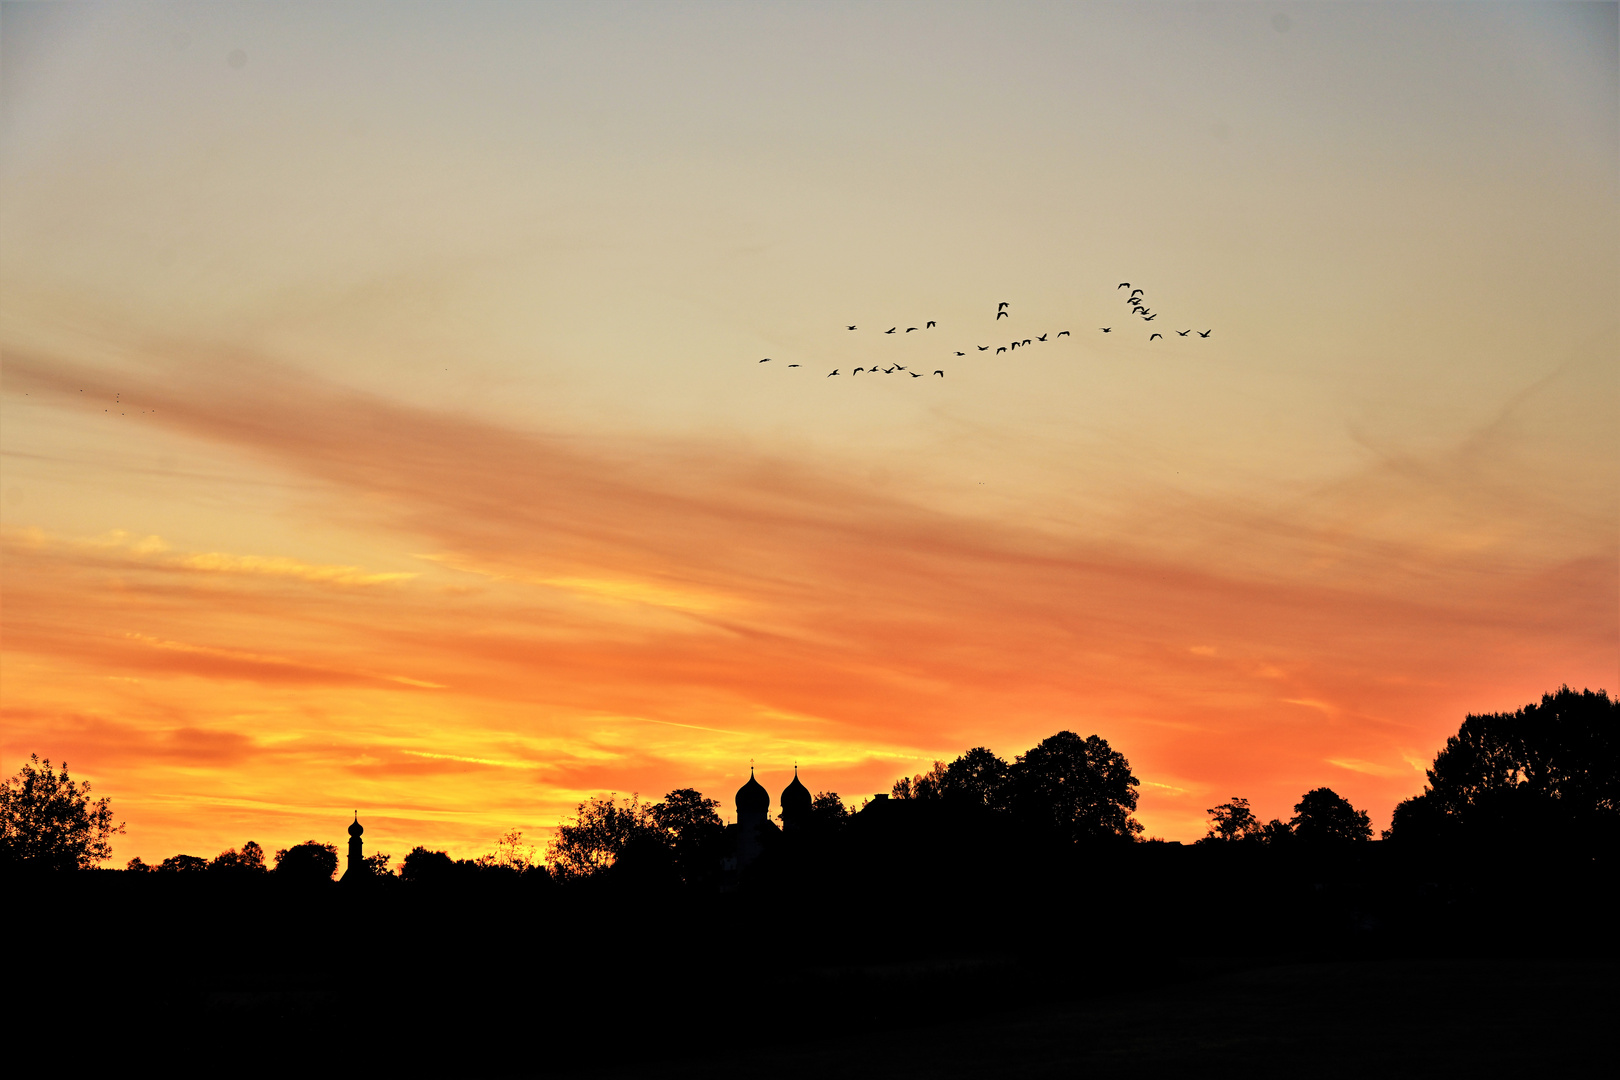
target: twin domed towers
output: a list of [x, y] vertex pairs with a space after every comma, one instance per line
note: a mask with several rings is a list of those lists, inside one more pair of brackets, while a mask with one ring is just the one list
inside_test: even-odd
[[[736, 792], [738, 866], [746, 865], [759, 855], [765, 832], [775, 829], [769, 819], [771, 801], [767, 791], [754, 777], [751, 766], [750, 779]], [[793, 834], [807, 824], [812, 805], [812, 797], [809, 791], [799, 780], [796, 765], [793, 780], [780, 795], [782, 832]]]
[[[776, 827], [770, 820], [771, 801], [768, 792], [755, 778], [752, 766], [749, 779], [736, 793], [737, 828], [735, 866], [739, 868], [753, 861], [761, 852], [765, 834], [776, 831]], [[807, 827], [813, 803], [810, 791], [800, 782], [796, 765], [793, 779], [780, 795], [782, 832], [791, 835]], [[365, 878], [366, 874], [363, 851], [363, 829], [357, 814], [348, 829], [348, 864], [342, 880]]]

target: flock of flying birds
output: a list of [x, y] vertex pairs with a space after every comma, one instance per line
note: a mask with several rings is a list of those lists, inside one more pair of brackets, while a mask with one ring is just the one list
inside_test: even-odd
[[[976, 352], [986, 352], [994, 348], [994, 355], [1009, 354], [1022, 347], [1028, 348], [1038, 344], [1072, 335], [1065, 329], [1054, 336], [1048, 332], [1035, 337], [1012, 341], [1005, 345], [975, 345]], [[1127, 299], [1133, 314], [1150, 323], [1159, 316], [1145, 305], [1145, 290], [1132, 287], [1128, 281], [1119, 284], [1118, 289], [1132, 289]], [[854, 368], [849, 375], [856, 376], [862, 373], [907, 374], [913, 379], [926, 377], [930, 372], [912, 370], [896, 362], [886, 367], [881, 365]], [[994, 321], [1009, 317], [1010, 302], [1000, 302]], [[922, 328], [913, 326], [905, 328], [904, 333], [930, 330], [936, 328], [936, 320], [928, 320]], [[882, 333], [887, 336], [901, 332], [897, 324]], [[1186, 337], [1195, 332], [1190, 329], [1174, 331], [1180, 337]], [[1159, 332], [1150, 332], [1148, 340], [1161, 339], [1165, 336]], [[1208, 338], [1213, 330], [1196, 331], [1199, 338]], [[835, 368], [824, 377], [840, 376], [843, 371]], [[1103, 333], [1111, 333], [1115, 328], [1110, 326], [1097, 328]], [[936, 369], [930, 374], [944, 378], [944, 369]], [[953, 351], [956, 358], [970, 355], [964, 351]], [[858, 325], [846, 325], [847, 331], [858, 331]], [[792, 368], [802, 367], [800, 363], [789, 363], [785, 367]], [[757, 362], [762, 363], [773, 362], [773, 358], [766, 357]]]

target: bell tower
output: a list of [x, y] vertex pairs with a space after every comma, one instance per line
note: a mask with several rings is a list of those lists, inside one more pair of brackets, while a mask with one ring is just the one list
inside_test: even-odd
[[782, 818], [784, 834], [791, 835], [804, 831], [808, 826], [813, 803], [809, 790], [800, 782], [795, 764], [794, 778], [781, 795]]
[[347, 882], [351, 877], [357, 880], [362, 879], [368, 874], [364, 863], [362, 834], [364, 830], [360, 823], [356, 812], [355, 819], [348, 828], [349, 839], [347, 865], [342, 880]]
[[758, 857], [762, 849], [762, 835], [768, 824], [770, 798], [765, 788], [755, 779], [751, 768], [749, 781], [736, 793], [737, 831], [736, 855], [739, 868], [748, 864]]

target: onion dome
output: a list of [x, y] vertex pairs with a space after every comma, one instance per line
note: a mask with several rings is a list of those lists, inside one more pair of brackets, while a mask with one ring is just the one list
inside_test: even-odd
[[352, 837], [359, 837], [363, 832], [363, 828], [358, 821], [357, 813], [356, 812], [355, 820], [348, 828], [348, 834]]
[[765, 814], [769, 812], [770, 800], [767, 790], [754, 779], [752, 768], [749, 781], [736, 792], [736, 808], [739, 815], [751, 813], [756, 814]]
[[799, 781], [796, 766], [793, 780], [781, 795], [781, 802], [784, 818], [809, 813], [812, 806], [812, 797], [810, 791]]

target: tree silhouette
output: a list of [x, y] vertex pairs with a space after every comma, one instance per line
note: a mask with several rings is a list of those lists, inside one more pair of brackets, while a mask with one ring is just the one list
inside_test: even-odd
[[260, 845], [252, 841], [247, 841], [240, 850], [230, 849], [219, 854], [209, 864], [209, 869], [213, 871], [259, 873], [266, 872], [264, 851]]
[[276, 854], [276, 874], [295, 881], [312, 882], [331, 881], [338, 867], [338, 854], [335, 845], [309, 840], [292, 848], [279, 850]]
[[985, 747], [975, 747], [948, 764], [937, 759], [928, 771], [909, 778], [903, 777], [891, 788], [891, 798], [930, 801], [948, 799], [973, 802], [988, 808], [1000, 808], [1004, 805], [1006, 784], [1009, 773], [1009, 765]]
[[89, 782], [76, 783], [70, 778], [66, 761], [56, 772], [48, 759], [41, 760], [35, 753], [15, 775], [0, 783], [0, 863], [35, 869], [63, 870], [86, 869], [111, 857], [110, 837], [125, 831], [122, 823], [114, 825], [108, 798], [91, 802]]
[[672, 856], [674, 872], [683, 880], [693, 883], [711, 876], [719, 864], [725, 840], [725, 825], [718, 812], [719, 801], [704, 797], [697, 789], [681, 788], [672, 791], [648, 809], [648, 817]]
[[1274, 818], [1259, 830], [1259, 838], [1268, 845], [1280, 845], [1285, 844], [1293, 839], [1293, 829], [1290, 823]]
[[891, 788], [891, 797], [898, 799], [936, 800], [944, 797], [947, 767], [944, 762], [936, 760], [929, 771], [910, 778], [903, 777]]
[[1070, 841], [1136, 837], [1143, 827], [1131, 816], [1137, 804], [1139, 780], [1131, 774], [1128, 761], [1096, 734], [1083, 739], [1070, 731], [1060, 731], [1016, 759], [1009, 769], [1007, 783], [1008, 802], [1014, 814], [1039, 830], [1049, 830]]
[[1513, 713], [1470, 714], [1434, 759], [1424, 792], [1397, 805], [1387, 838], [1398, 840], [1433, 840], [1462, 835], [1480, 843], [1511, 838], [1534, 842], [1560, 833], [1572, 839], [1613, 841], [1620, 829], [1620, 703], [1610, 700], [1605, 691], [1576, 693], [1566, 686]]
[[648, 807], [641, 804], [636, 796], [622, 802], [611, 795], [594, 797], [578, 805], [574, 821], [560, 825], [548, 849], [548, 860], [557, 876], [564, 879], [589, 876], [611, 867], [636, 838], [659, 831]]
[[1263, 839], [1263, 828], [1253, 813], [1246, 798], [1234, 797], [1230, 801], [1205, 811], [1210, 817], [1207, 835], [1196, 842], [1202, 844]]
[[848, 821], [852, 812], [846, 807], [838, 793], [824, 791], [816, 794], [812, 800], [808, 824], [812, 833], [819, 836], [832, 836], [837, 834]]
[[724, 824], [718, 813], [719, 801], [704, 797], [697, 789], [683, 788], [669, 792], [663, 800], [648, 807], [648, 817], [654, 827], [664, 833], [673, 847], [695, 841], [715, 830], [724, 828]]
[[1307, 792], [1295, 807], [1295, 815], [1290, 823], [1292, 833], [1301, 843], [1334, 844], [1370, 840], [1372, 832], [1367, 812], [1357, 810], [1346, 800], [1324, 786]]
[[208, 860], [195, 856], [183, 854], [178, 854], [164, 859], [155, 869], [160, 872], [198, 872], [207, 870], [209, 866]]
[[511, 829], [498, 838], [495, 850], [478, 857], [474, 862], [481, 868], [501, 868], [523, 873], [537, 865], [535, 848], [525, 842], [521, 830]]
[[940, 785], [946, 798], [961, 800], [994, 810], [1004, 808], [1009, 765], [985, 747], [975, 747], [957, 758], [946, 768]]
[[419, 845], [405, 856], [400, 869], [400, 877], [405, 880], [416, 882], [441, 881], [450, 878], [455, 872], [455, 863], [447, 852], [430, 850]]

